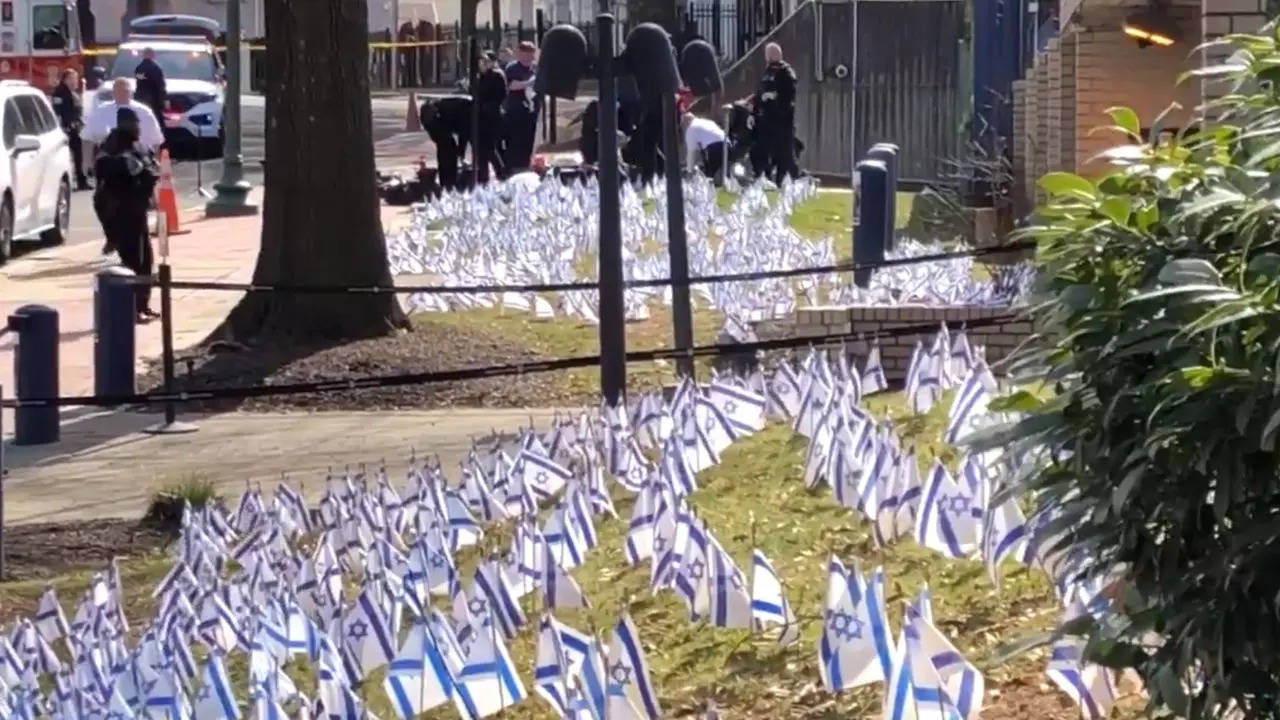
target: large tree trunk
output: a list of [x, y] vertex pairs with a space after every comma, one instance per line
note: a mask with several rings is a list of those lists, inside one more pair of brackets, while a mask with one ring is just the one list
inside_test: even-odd
[[[392, 285], [380, 217], [380, 202], [376, 194], [368, 71], [367, 0], [328, 0], [322, 1], [266, 0], [265, 15], [270, 37], [266, 52], [266, 168], [261, 246], [254, 275], [255, 283], [357, 286]], [[248, 294], [227, 319], [232, 336], [243, 339], [342, 340], [382, 335], [408, 324], [394, 294], [298, 294], [261, 292]]]

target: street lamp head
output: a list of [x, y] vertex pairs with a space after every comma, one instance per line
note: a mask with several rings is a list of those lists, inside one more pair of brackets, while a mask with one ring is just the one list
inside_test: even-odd
[[582, 70], [586, 66], [587, 54], [587, 42], [581, 31], [572, 25], [557, 25], [546, 32], [543, 38], [539, 66], [535, 78], [535, 92], [542, 94], [565, 99], [574, 99]]
[[642, 98], [652, 99], [674, 94], [679, 88], [681, 83], [674, 50], [668, 33], [660, 26], [654, 23], [643, 23], [634, 28], [628, 35], [623, 53], [627, 65], [636, 82]]

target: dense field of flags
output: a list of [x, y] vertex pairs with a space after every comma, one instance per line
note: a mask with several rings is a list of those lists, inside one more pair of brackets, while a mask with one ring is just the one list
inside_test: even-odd
[[[598, 188], [594, 183], [565, 185], [550, 177], [535, 187], [495, 184], [468, 193], [448, 193], [415, 209], [410, 229], [388, 237], [388, 253], [393, 274], [429, 274], [445, 285], [526, 285], [593, 281], [597, 237]], [[696, 302], [722, 312], [731, 335], [739, 338], [753, 322], [790, 317], [797, 304], [906, 304], [1004, 306], [1019, 303], [1029, 289], [1034, 274], [1028, 264], [997, 269], [984, 279], [976, 279], [972, 257], [891, 266], [877, 271], [867, 289], [856, 287], [848, 273], [692, 285]], [[808, 239], [788, 223], [796, 207], [817, 196], [819, 186], [810, 178], [783, 184], [772, 201], [764, 183], [734, 189], [734, 204], [721, 209], [711, 182], [701, 177], [686, 181], [684, 191], [690, 274], [694, 276], [781, 270], [835, 264], [838, 255], [836, 243], [851, 244], [849, 237]], [[621, 206], [624, 271], [627, 280], [663, 279], [670, 276], [666, 239], [665, 188], [649, 185], [639, 191], [624, 184]], [[544, 317], [565, 316], [596, 324], [597, 293], [593, 290], [554, 293], [512, 292], [408, 295], [405, 302], [410, 309], [435, 312], [484, 307], [503, 307]], [[671, 303], [669, 288], [628, 288], [624, 299], [628, 320], [646, 319], [654, 302]], [[945, 252], [941, 244], [901, 240], [889, 257], [902, 258]]]
[[[598, 546], [597, 523], [626, 522], [624, 558], [658, 592], [673, 592], [687, 607], [689, 620], [713, 628], [776, 629], [779, 643], [797, 643], [800, 625], [773, 562], [756, 548], [747, 574], [688, 502], [702, 471], [719, 463], [725, 449], [775, 419], [809, 439], [803, 480], [812, 491], [823, 487], [870, 526], [871, 535], [882, 547], [907, 538], [948, 558], [980, 558], [997, 584], [1007, 558], [1041, 568], [1053, 579], [1067, 616], [1106, 612], [1100, 583], [1075, 584], [1064, 553], [1047, 551], [1047, 518], [1025, 518], [1015, 501], [992, 502], [1015, 465], [1036, 460], [996, 452], [967, 455], [953, 471], [938, 461], [922, 475], [912, 448], [904, 449], [892, 426], [863, 409], [862, 396], [885, 388], [874, 346], [860, 370], [842, 351], [834, 360], [821, 351], [745, 378], [719, 376], [702, 385], [685, 380], [668, 401], [651, 392], [628, 407], [558, 418], [543, 433], [528, 428], [514, 445], [473, 452], [452, 479], [435, 462], [414, 462], [403, 484], [382, 473], [330, 478], [318, 504], [311, 505], [287, 483], [270, 493], [248, 487], [233, 507], [187, 508], [169, 572], [150, 592], [157, 604], [153, 617], [131, 631], [118, 567], [96, 574], [69, 616], [52, 588], [0, 644], [1, 718], [89, 719], [364, 718], [368, 693], [381, 692], [401, 719], [446, 706], [465, 718], [485, 717], [526, 702], [544, 702], [559, 717], [587, 720], [653, 720], [664, 715], [640, 633], [624, 605], [606, 639], [558, 620], [557, 611], [591, 604], [573, 573]], [[825, 602], [821, 632], [814, 654], [823, 687], [832, 692], [881, 685], [885, 720], [978, 718], [984, 700], [983, 676], [934, 623], [928, 588], [921, 588], [895, 625], [885, 605], [886, 573], [831, 557]], [[915, 411], [926, 412], [954, 387], [946, 434], [949, 442], [995, 419], [987, 407], [997, 386], [979, 348], [942, 329], [928, 347], [917, 348], [906, 393]], [[1065, 637], [1052, 647], [1047, 674], [1091, 719], [1106, 716], [1115, 694], [1110, 674], [1081, 660], [1080, 642]], [[521, 633], [537, 633], [534, 668], [516, 668], [507, 645]], [[511, 531], [507, 551], [483, 555], [485, 534]], [[298, 668], [314, 671], [315, 693], [306, 697], [299, 687]], [[228, 665], [233, 656], [247, 667], [247, 681], [233, 684]], [[634, 496], [630, 517], [618, 520], [614, 496]]]

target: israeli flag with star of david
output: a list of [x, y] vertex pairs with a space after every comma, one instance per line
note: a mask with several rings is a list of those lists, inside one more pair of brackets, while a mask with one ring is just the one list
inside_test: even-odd
[[343, 616], [341, 624], [342, 642], [357, 664], [363, 676], [389, 663], [396, 654], [395, 640], [388, 616], [367, 587], [357, 598], [355, 605]]
[[922, 600], [906, 607], [905, 633], [907, 662], [910, 670], [912, 696], [917, 720], [977, 720], [980, 714], [984, 692], [984, 681], [980, 672], [962, 656], [950, 641], [933, 625], [930, 613], [923, 611], [927, 606], [927, 600]]
[[838, 693], [855, 687], [885, 680], [891, 669], [890, 633], [884, 609], [883, 575], [875, 574], [871, 583], [865, 582], [856, 567], [851, 574], [838, 559], [832, 557], [829, 563], [828, 584], [823, 627], [818, 643], [820, 676], [827, 690]]
[[799, 629], [796, 619], [786, 598], [780, 578], [770, 561], [758, 548], [753, 553], [753, 571], [751, 585], [751, 612], [757, 631], [771, 625], [781, 625], [782, 629], [778, 641], [784, 645], [790, 645], [798, 639]]
[[916, 521], [915, 541], [920, 545], [937, 551], [948, 557], [959, 559], [972, 555], [978, 548], [982, 515], [979, 499], [954, 479], [940, 461], [936, 460], [925, 486]]
[[958, 444], [964, 436], [981, 426], [991, 400], [997, 390], [996, 381], [985, 363], [978, 363], [968, 372], [960, 389], [955, 396], [948, 414], [947, 426], [943, 438], [945, 442], [954, 445]]
[[475, 633], [467, 652], [465, 662], [455, 680], [468, 694], [476, 717], [486, 717], [523, 701], [527, 694], [505, 646], [495, 627], [491, 625]]
[[453, 684], [450, 673], [434, 640], [427, 631], [425, 622], [419, 621], [414, 623], [404, 644], [390, 664], [384, 687], [395, 711], [404, 720], [410, 720], [427, 711], [451, 701]]
[[765, 421], [765, 412], [767, 401], [765, 397], [743, 387], [732, 385], [722, 380], [717, 380], [710, 383], [707, 392], [708, 400], [721, 411], [724, 418], [728, 420], [736, 437], [744, 437], [764, 428]]
[[609, 720], [658, 720], [662, 715], [658, 702], [656, 691], [652, 684], [648, 667], [637, 632], [629, 614], [624, 613], [616, 625], [605, 661], [605, 670], [607, 681], [607, 716]]
[[233, 691], [233, 687], [220, 652], [212, 652], [204, 668], [201, 685], [195, 696], [194, 715], [201, 720], [239, 720], [240, 714]]

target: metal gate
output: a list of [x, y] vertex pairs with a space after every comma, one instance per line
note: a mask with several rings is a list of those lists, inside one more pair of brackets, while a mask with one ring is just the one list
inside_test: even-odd
[[874, 143], [889, 142], [899, 146], [899, 178], [909, 182], [934, 182], [945, 178], [949, 161], [959, 157], [969, 99], [963, 91], [964, 54], [969, 53], [964, 0], [853, 0], [853, 90], [852, 108], [853, 159], [861, 158]]

